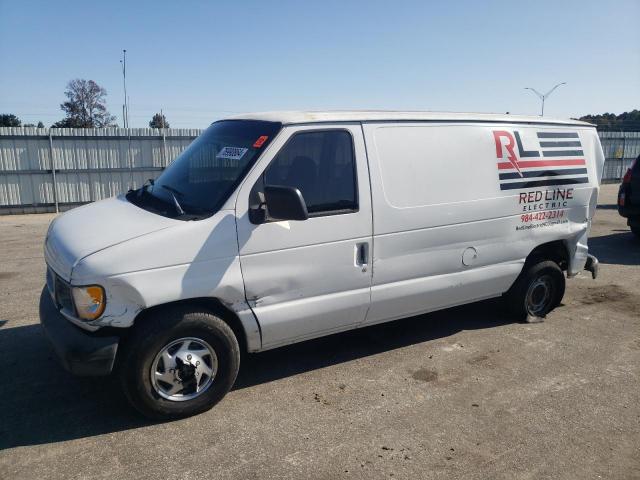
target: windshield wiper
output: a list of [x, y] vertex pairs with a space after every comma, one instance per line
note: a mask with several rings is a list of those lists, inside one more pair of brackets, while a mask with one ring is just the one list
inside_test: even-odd
[[181, 197], [184, 197], [184, 193], [183, 193], [177, 189], [171, 186], [163, 184], [161, 187]]
[[167, 185], [161, 185], [161, 187], [169, 191], [172, 197], [174, 204], [179, 215], [185, 215], [185, 212], [178, 201], [175, 195], [176, 194], [183, 196], [181, 192], [174, 188]]

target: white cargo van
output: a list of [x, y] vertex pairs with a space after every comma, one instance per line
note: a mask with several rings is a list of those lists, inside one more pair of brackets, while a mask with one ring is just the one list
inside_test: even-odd
[[503, 115], [399, 112], [289, 112], [246, 115], [214, 123], [155, 180], [127, 194], [71, 210], [53, 221], [46, 238], [47, 285], [40, 298], [41, 323], [65, 366], [78, 375], [118, 374], [130, 402], [145, 415], [160, 418], [185, 416], [209, 409], [231, 389], [239, 368], [241, 351], [256, 352], [303, 340], [502, 295], [517, 318], [542, 317], [561, 302], [564, 291], [564, 272], [570, 278], [585, 269], [597, 274], [597, 260], [588, 254], [587, 237], [595, 209], [604, 157], [594, 126], [583, 122]]

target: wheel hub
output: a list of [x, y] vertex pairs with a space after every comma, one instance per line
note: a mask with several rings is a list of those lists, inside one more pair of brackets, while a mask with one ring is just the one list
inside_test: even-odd
[[551, 280], [546, 274], [536, 279], [529, 287], [526, 297], [526, 308], [529, 313], [536, 316], [544, 314], [548, 307], [552, 299], [553, 291], [553, 285]]
[[156, 356], [151, 368], [151, 382], [155, 391], [164, 398], [174, 401], [181, 401], [193, 399], [205, 392], [212, 384], [217, 371], [218, 360], [215, 352], [209, 344], [200, 339], [188, 337], [173, 341], [161, 349]]
[[204, 360], [197, 355], [180, 351], [176, 355], [176, 360], [177, 368], [173, 369], [176, 379], [184, 383], [192, 380], [199, 381], [203, 374], [203, 370], [200, 366], [204, 364]]

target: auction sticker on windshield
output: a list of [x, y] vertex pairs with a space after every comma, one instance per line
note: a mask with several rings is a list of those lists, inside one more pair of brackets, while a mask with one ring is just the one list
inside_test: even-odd
[[239, 160], [243, 157], [248, 150], [248, 148], [227, 146], [222, 148], [216, 156], [216, 158], [220, 159]]

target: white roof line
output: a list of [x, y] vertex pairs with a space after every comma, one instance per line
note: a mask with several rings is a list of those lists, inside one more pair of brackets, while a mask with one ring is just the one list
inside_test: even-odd
[[412, 111], [382, 111], [360, 110], [358, 111], [280, 111], [249, 113], [230, 117], [232, 119], [246, 119], [272, 121], [288, 124], [339, 122], [398, 121], [418, 121], [445, 122], [456, 121], [510, 123], [530, 123], [568, 125], [592, 127], [590, 123], [569, 119], [558, 119], [546, 117], [503, 114], [470, 113]]

